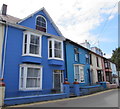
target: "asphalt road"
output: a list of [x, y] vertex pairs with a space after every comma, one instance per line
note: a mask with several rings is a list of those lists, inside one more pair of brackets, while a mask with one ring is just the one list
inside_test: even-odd
[[50, 101], [41, 102], [37, 103], [22, 105], [17, 106], [20, 107], [118, 107], [118, 92], [120, 93], [118, 89], [114, 89], [110, 90], [104, 91], [89, 95], [77, 97], [71, 98], [62, 99]]

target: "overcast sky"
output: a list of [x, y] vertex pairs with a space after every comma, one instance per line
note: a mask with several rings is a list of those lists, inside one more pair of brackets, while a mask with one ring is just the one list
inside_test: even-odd
[[118, 45], [118, 3], [117, 5], [118, 0], [0, 0], [0, 4], [1, 8], [3, 3], [4, 3], [8, 5], [8, 9], [7, 13], [10, 15], [20, 18], [23, 18], [36, 11], [43, 7], [45, 7], [47, 11], [50, 15], [64, 36], [78, 43], [84, 42], [84, 40], [88, 40], [91, 44], [92, 46], [96, 46], [101, 48], [108, 58], [112, 55], [112, 50], [116, 48]]

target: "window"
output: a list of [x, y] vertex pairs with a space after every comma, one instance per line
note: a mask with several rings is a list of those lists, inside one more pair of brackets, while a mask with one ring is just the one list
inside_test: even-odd
[[55, 39], [49, 39], [48, 42], [48, 50], [49, 48], [48, 53], [49, 59], [63, 59], [63, 42]]
[[98, 57], [96, 57], [97, 65], [98, 68], [99, 66], [99, 61]]
[[82, 83], [80, 82], [85, 82], [84, 77], [84, 66], [82, 65], [74, 65], [74, 80], [75, 78], [78, 82]]
[[88, 54], [85, 55], [86, 59], [86, 63], [89, 64], [89, 58]]
[[74, 48], [75, 60], [77, 63], [79, 60], [79, 53], [78, 48]]
[[92, 66], [92, 54], [90, 54], [90, 63]]
[[41, 31], [46, 32], [46, 20], [43, 16], [39, 15], [36, 19], [36, 29]]
[[42, 89], [42, 67], [41, 66], [31, 65], [24, 64], [20, 66], [20, 90], [29, 90]]
[[30, 55], [37, 56], [41, 56], [41, 52], [40, 54], [41, 50], [41, 36], [39, 35], [28, 32], [25, 32], [24, 35], [23, 41], [24, 39], [23, 44], [24, 42], [23, 47], [23, 55]]

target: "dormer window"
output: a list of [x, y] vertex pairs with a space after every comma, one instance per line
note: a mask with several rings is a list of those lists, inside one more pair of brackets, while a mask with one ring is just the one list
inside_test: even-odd
[[46, 26], [47, 28], [46, 24], [47, 26], [46, 22], [47, 23], [45, 18], [43, 16], [39, 15], [38, 17], [37, 15], [36, 22], [36, 29], [40, 31], [46, 32]]

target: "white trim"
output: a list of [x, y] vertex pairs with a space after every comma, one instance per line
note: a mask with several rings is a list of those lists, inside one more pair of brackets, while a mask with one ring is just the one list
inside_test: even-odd
[[[63, 49], [64, 49], [63, 46], [63, 41], [51, 38], [49, 38], [48, 41], [48, 59], [53, 59], [60, 60], [64, 60]], [[54, 55], [54, 45], [55, 41], [60, 42], [61, 42], [61, 50], [62, 50], [61, 54], [61, 58], [56, 58]], [[52, 57], [49, 57], [49, 41], [53, 42], [52, 43]]]
[[[22, 56], [28, 56], [41, 57], [42, 52], [41, 54], [42, 49], [41, 51], [42, 47], [42, 43], [41, 38], [42, 40], [42, 35], [41, 34], [37, 34], [27, 31], [26, 30], [23, 34], [23, 45], [22, 50], [23, 48], [22, 52]], [[30, 47], [30, 39], [31, 35], [34, 35], [39, 37], [39, 54], [33, 54], [29, 53]], [[24, 51], [24, 46], [25, 36], [27, 33], [27, 50], [25, 55]]]
[[37, 16], [38, 18], [39, 16], [43, 18], [44, 18], [44, 19], [46, 22], [46, 32], [47, 34], [47, 29], [48, 29], [47, 25], [47, 21], [45, 17], [42, 15], [37, 15], [36, 17], [35, 24], [36, 27]]
[[[75, 73], [75, 66], [79, 66], [83, 68], [84, 81], [84, 82], [81, 82], [81, 79], [80, 81], [76, 80], [80, 83], [85, 83], [85, 77], [84, 66], [83, 64], [74, 64], [74, 81], [76, 79], [75, 76], [76, 76]], [[81, 77], [81, 73], [79, 68], [79, 74]]]
[[[42, 66], [29, 64], [21, 64], [20, 66], [19, 79], [19, 90], [24, 90], [22, 91], [27, 90], [42, 90]], [[39, 68], [40, 70], [40, 87], [26, 88], [26, 84], [27, 74], [27, 69], [29, 68]], [[23, 83], [23, 88], [21, 88], [21, 70], [22, 66], [24, 69], [23, 73], [24, 77], [23, 79], [24, 85]]]

